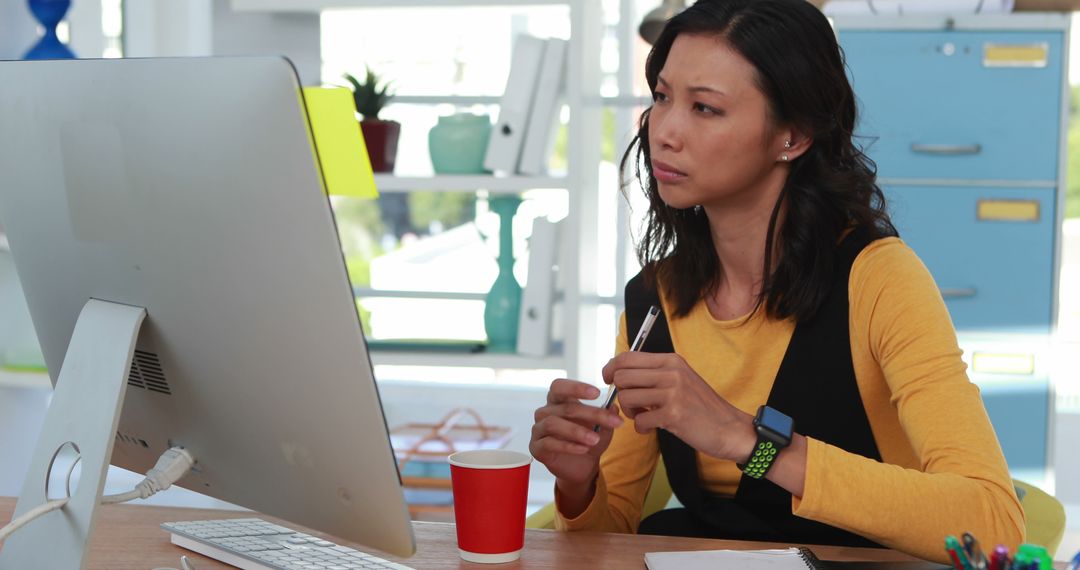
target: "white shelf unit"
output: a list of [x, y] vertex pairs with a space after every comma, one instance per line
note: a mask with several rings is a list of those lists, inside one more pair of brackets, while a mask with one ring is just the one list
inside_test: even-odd
[[473, 175], [439, 175], [427, 177], [412, 177], [383, 174], [375, 174], [376, 186], [380, 192], [447, 191], [468, 191], [485, 190], [491, 193], [514, 194], [533, 189], [570, 189], [569, 177], [495, 176]]
[[[376, 175], [376, 185], [381, 192], [446, 191], [486, 191], [490, 194], [513, 194], [536, 189], [549, 189], [568, 193], [569, 209], [563, 226], [559, 259], [562, 283], [560, 320], [562, 353], [539, 358], [493, 353], [461, 354], [373, 351], [373, 364], [449, 366], [496, 368], [566, 370], [568, 377], [579, 377], [581, 372], [596, 369], [598, 288], [597, 259], [599, 197], [597, 168], [601, 145], [600, 57], [603, 23], [601, 2], [595, 0], [232, 0], [231, 7], [236, 12], [263, 13], [316, 13], [329, 9], [344, 9], [422, 7], [439, 8], [462, 7], [506, 7], [527, 9], [544, 6], [564, 6], [568, 8], [570, 30], [565, 103], [570, 111], [568, 130], [567, 175], [557, 177], [442, 175], [423, 177]], [[502, 94], [475, 97], [397, 96], [390, 104], [411, 104], [465, 103], [498, 104]], [[423, 293], [424, 298], [461, 299], [461, 294]]]

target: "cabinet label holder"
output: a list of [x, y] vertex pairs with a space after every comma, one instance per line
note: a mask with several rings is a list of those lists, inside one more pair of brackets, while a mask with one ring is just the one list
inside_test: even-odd
[[997, 67], [1004, 67], [1013, 68], [1017, 67], [1044, 68], [1048, 66], [1049, 44], [1044, 42], [1022, 44], [985, 43], [983, 47], [983, 66], [992, 68]]
[[1036, 200], [981, 199], [977, 201], [977, 221], [983, 221], [1030, 222], [1028, 223], [1038, 222], [1040, 218], [1040, 203]]

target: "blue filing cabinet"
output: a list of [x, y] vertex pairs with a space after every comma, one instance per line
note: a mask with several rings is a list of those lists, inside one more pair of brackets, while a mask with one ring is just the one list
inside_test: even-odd
[[973, 381], [980, 385], [986, 407], [1011, 467], [1016, 475], [1037, 480], [1046, 475], [1053, 401], [1046, 360], [1055, 321], [1061, 208], [1065, 185], [1064, 174], [1068, 97], [1065, 60], [1070, 18], [1056, 14], [985, 15], [837, 18], [835, 24], [859, 103], [860, 119], [857, 134], [866, 153], [877, 163], [879, 180], [902, 238], [916, 251], [936, 279], [958, 332]]

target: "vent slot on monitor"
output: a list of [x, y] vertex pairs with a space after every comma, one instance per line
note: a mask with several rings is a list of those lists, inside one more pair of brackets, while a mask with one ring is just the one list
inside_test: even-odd
[[127, 434], [122, 433], [118, 431], [116, 434], [116, 439], [121, 442], [143, 447], [144, 448], [148, 448], [150, 447], [147, 441], [143, 439]]
[[128, 385], [171, 396], [171, 390], [165, 376], [159, 359], [156, 354], [136, 349], [129, 372]]

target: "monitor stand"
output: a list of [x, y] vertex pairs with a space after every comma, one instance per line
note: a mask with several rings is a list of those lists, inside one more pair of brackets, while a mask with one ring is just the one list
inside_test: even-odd
[[[59, 451], [70, 443], [81, 456], [81, 476], [77, 487], [64, 507], [45, 514], [9, 536], [0, 552], [0, 570], [20, 570], [30, 568], [82, 569], [86, 567], [88, 547], [102, 494], [136, 340], [146, 312], [144, 308], [90, 299], [79, 315], [55, 386], [52, 399], [13, 518], [47, 502], [47, 483], [53, 462]], [[53, 496], [60, 497], [65, 493], [61, 490]]]

